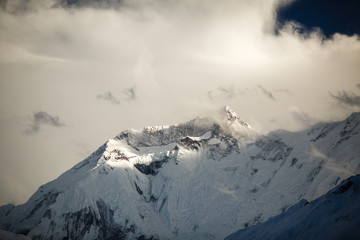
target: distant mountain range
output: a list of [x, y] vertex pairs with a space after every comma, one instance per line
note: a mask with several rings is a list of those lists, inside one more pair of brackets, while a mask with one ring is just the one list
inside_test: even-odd
[[[352, 178], [328, 193], [332, 189], [346, 179], [360, 172], [360, 113], [354, 113], [342, 122], [319, 124], [305, 131], [291, 132], [280, 130], [264, 135], [258, 133], [227, 106], [212, 115], [171, 126], [147, 127], [141, 130], [126, 130], [108, 141], [92, 154], [53, 181], [41, 186], [25, 204], [17, 206], [9, 205], [0, 207], [0, 228], [7, 231], [25, 235], [34, 239], [221, 239], [242, 228], [227, 239], [253, 239], [270, 239], [272, 231], [276, 239], [308, 239], [308, 234], [327, 230], [326, 217], [333, 224], [341, 225], [338, 232], [335, 227], [330, 227], [333, 232], [343, 233], [343, 224], [352, 226], [358, 222], [359, 201], [357, 195], [358, 177]], [[266, 237], [255, 237], [258, 228], [267, 233]], [[329, 198], [335, 205], [327, 204]]]

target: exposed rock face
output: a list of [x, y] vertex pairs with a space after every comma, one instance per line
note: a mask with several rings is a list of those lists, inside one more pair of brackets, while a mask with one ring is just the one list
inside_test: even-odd
[[283, 131], [274, 132], [264, 136], [259, 135], [232, 110], [226, 106], [221, 114], [217, 112], [213, 117], [200, 118], [184, 123], [167, 127], [149, 127], [142, 130], [127, 130], [107, 142], [91, 155], [55, 180], [44, 185], [24, 204], [16, 207], [9, 205], [0, 208], [0, 227], [8, 231], [25, 234], [35, 239], [221, 239], [237, 229], [258, 224], [282, 212], [303, 198], [310, 201], [320, 196], [343, 180], [360, 171], [360, 148], [360, 135], [359, 114], [354, 114], [342, 122], [319, 125], [307, 131], [294, 133]]

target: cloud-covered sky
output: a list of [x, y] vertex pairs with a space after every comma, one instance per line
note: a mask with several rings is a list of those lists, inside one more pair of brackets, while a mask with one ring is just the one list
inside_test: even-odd
[[280, 24], [277, 20], [278, 6], [290, 6], [291, 1], [281, 0], [186, 0], [182, 1], [168, 0], [80, 0], [76, 1], [56, 0], [51, 1], [33, 0], [1, 0], [0, 5], [0, 159], [0, 203], [23, 203], [41, 185], [55, 178], [81, 160], [103, 143], [125, 129], [156, 125], [168, 125], [185, 121], [200, 115], [206, 115], [224, 105], [230, 105], [246, 121], [259, 131], [264, 132], [282, 128], [294, 131], [307, 127], [319, 121], [339, 120], [360, 109], [360, 40], [357, 34], [332, 33], [324, 35], [320, 28], [302, 26], [301, 22], [288, 19]]

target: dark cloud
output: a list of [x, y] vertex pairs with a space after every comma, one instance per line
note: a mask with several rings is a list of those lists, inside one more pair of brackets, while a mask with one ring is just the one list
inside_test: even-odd
[[52, 7], [54, 6], [54, 2], [50, 1], [46, 1], [28, 0], [16, 0], [18, 1], [10, 0], [0, 0], [0, 9], [5, 12], [16, 15], [24, 14], [32, 12], [36, 12], [38, 10], [42, 8]]
[[360, 89], [360, 83], [359, 83], [355, 86], [358, 86], [356, 87]]
[[[360, 107], [360, 95], [355, 94], [355, 93], [344, 91], [340, 91], [335, 95], [331, 93], [330, 94], [332, 97], [340, 103], [346, 105], [351, 106], [355, 106]], [[356, 86], [359, 87], [359, 84]]]
[[258, 85], [258, 88], [262, 90], [263, 94], [272, 100], [276, 100], [273, 94], [262, 86], [260, 85]]
[[115, 9], [119, 9], [126, 4], [124, 0], [75, 0], [57, 0], [55, 6], [60, 6], [66, 8], [72, 8], [76, 7], [77, 8], [81, 8], [85, 7], [90, 8]]
[[135, 85], [134, 87], [128, 88], [123, 89], [121, 93], [115, 97], [113, 93], [109, 91], [102, 94], [97, 95], [97, 98], [103, 100], [104, 100], [116, 105], [121, 104], [125, 102], [134, 101], [136, 98], [136, 90]]
[[44, 7], [71, 9], [76, 8], [88, 8], [111, 9], [109, 8], [116, 9], [120, 9], [123, 5], [124, 0], [65, 0], [42, 1], [32, 0], [16, 0], [18, 1], [10, 0], [0, 0], [0, 8], [4, 11], [13, 14], [22, 14], [36, 11]]
[[30, 134], [39, 132], [42, 125], [47, 125], [55, 127], [61, 127], [65, 126], [65, 124], [61, 122], [59, 117], [57, 116], [53, 116], [46, 112], [40, 111], [33, 113], [33, 114], [30, 127], [26, 130], [23, 132], [26, 134]]
[[121, 102], [110, 92], [105, 92], [107, 93], [97, 95], [97, 98], [100, 99], [107, 101], [113, 104], [120, 104]]
[[126, 96], [127, 96], [128, 100], [135, 100], [136, 98], [136, 90], [135, 86], [133, 87], [124, 89], [124, 91], [123, 91]]
[[217, 90], [208, 91], [208, 96], [210, 100], [214, 100], [217, 98], [230, 99], [241, 96], [248, 95], [255, 95], [259, 94], [259, 90], [261, 90], [261, 93], [271, 100], [276, 100], [273, 93], [268, 90], [263, 86], [259, 85], [255, 88], [248, 89], [250, 88], [241, 89], [237, 88], [232, 85], [228, 85], [230, 86], [221, 86], [216, 89]]

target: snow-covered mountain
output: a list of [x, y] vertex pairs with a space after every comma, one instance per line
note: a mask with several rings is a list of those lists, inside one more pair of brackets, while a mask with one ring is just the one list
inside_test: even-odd
[[244, 239], [261, 240], [265, 239], [270, 240], [278, 240], [285, 239], [300, 240], [304, 239], [311, 240], [325, 239], [330, 240], [337, 240], [341, 239], [352, 240], [358, 240], [360, 236], [360, 174], [343, 181], [339, 186], [319, 198], [309, 203], [305, 199], [288, 209], [285, 213], [272, 218], [261, 224], [248, 228], [243, 229], [226, 238], [225, 240], [235, 240]]
[[199, 118], [177, 125], [161, 127], [148, 127], [141, 130], [127, 130], [109, 140], [90, 156], [53, 181], [41, 186], [25, 204], [18, 206], [7, 205], [0, 208], [0, 228], [12, 232], [24, 234], [35, 239], [221, 239], [239, 229], [257, 224], [283, 212], [301, 199], [313, 200], [327, 192], [343, 180], [360, 172], [360, 113], [355, 113], [340, 123], [320, 124], [309, 130], [300, 132], [276, 131], [265, 136], [259, 134], [237, 116], [229, 107], [225, 107], [222, 111], [206, 118]]

